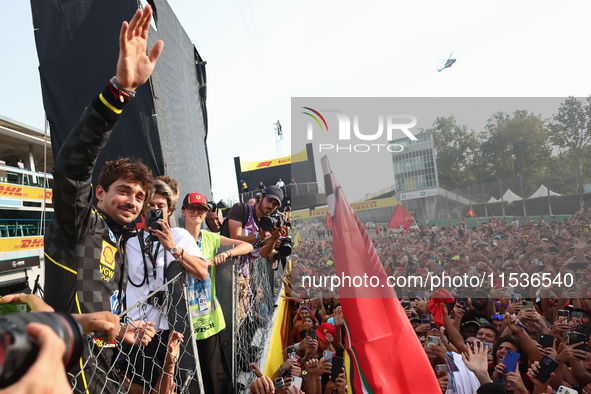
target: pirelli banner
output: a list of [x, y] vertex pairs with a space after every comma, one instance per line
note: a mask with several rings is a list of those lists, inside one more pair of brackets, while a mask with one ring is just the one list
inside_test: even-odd
[[[313, 155], [312, 144], [308, 144], [304, 150], [286, 157], [257, 161], [247, 161], [243, 160], [239, 157], [234, 157], [236, 172], [238, 193], [256, 190], [261, 181], [266, 186], [275, 185], [280, 178], [288, 186], [293, 178], [299, 184], [311, 182], [316, 182], [316, 178]], [[243, 187], [246, 183], [247, 190]]]
[[[398, 200], [395, 198], [386, 198], [380, 199], [367, 201], [356, 203], [351, 203], [351, 205], [355, 211], [361, 211], [382, 208], [395, 206], [399, 204]], [[297, 220], [309, 219], [311, 218], [320, 217], [325, 218], [328, 212], [328, 208], [318, 208], [320, 209], [308, 210], [300, 210], [292, 212], [292, 221]]]
[[[23, 186], [6, 183], [0, 183], [0, 197], [10, 197], [28, 200], [42, 201], [44, 196], [44, 188]], [[51, 202], [52, 198], [52, 190], [48, 189], [45, 192], [45, 197], [48, 202]]]

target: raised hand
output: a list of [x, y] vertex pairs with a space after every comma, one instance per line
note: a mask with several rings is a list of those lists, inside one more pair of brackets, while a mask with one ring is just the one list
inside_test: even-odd
[[159, 39], [153, 46], [149, 54], [146, 53], [147, 47], [147, 40], [152, 14], [152, 10], [150, 5], [146, 5], [144, 9], [138, 9], [130, 22], [123, 21], [120, 36], [120, 47], [116, 78], [117, 83], [126, 89], [132, 91], [147, 81], [151, 74], [158, 58], [163, 48], [163, 42]]

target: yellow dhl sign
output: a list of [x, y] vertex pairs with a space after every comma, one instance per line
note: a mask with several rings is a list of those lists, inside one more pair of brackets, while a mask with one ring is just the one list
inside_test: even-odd
[[276, 159], [268, 160], [269, 161], [249, 162], [240, 160], [241, 172], [246, 172], [251, 171], [283, 165], [306, 161], [308, 160], [307, 152], [308, 151], [304, 150], [293, 155]]
[[7, 252], [27, 250], [43, 249], [44, 245], [44, 239], [40, 236], [35, 237], [20, 237], [14, 238], [0, 239], [0, 252]]
[[[43, 188], [32, 187], [15, 185], [6, 183], [0, 183], [0, 197], [10, 197], [42, 201], [44, 196], [43, 192], [44, 192]], [[51, 202], [52, 198], [52, 190], [48, 189], [45, 192], [45, 197], [47, 201]]]
[[[381, 199], [367, 201], [356, 203], [351, 204], [352, 208], [356, 211], [360, 211], [381, 208], [395, 206], [399, 204], [396, 198], [387, 198]], [[325, 216], [329, 212], [328, 208], [322, 208], [314, 210], [304, 210], [296, 211], [292, 212], [292, 220], [299, 220], [317, 217]]]

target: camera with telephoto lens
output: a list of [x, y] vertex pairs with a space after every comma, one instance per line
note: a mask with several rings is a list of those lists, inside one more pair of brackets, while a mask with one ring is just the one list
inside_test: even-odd
[[283, 214], [276, 211], [273, 215], [269, 216], [265, 216], [260, 219], [260, 226], [263, 231], [270, 231], [274, 228], [279, 228], [283, 225], [288, 226], [286, 227], [291, 228], [291, 222], [287, 221]]
[[280, 245], [277, 249], [277, 250], [281, 256], [286, 257], [291, 255], [292, 251], [292, 242], [291, 238], [287, 237], [282, 237], [278, 240], [280, 240]]
[[39, 351], [39, 344], [27, 334], [26, 327], [28, 323], [34, 322], [47, 325], [67, 344], [63, 359], [66, 370], [78, 364], [84, 347], [84, 339], [81, 326], [71, 315], [64, 313], [56, 313], [45, 312], [41, 313], [16, 313], [0, 317], [0, 388], [4, 388], [18, 381], [35, 361]]

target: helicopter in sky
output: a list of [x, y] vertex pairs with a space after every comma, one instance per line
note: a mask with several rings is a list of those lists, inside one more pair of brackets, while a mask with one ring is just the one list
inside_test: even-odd
[[452, 59], [451, 57], [453, 53], [454, 52], [452, 52], [447, 60], [443, 59], [437, 59], [440, 60], [445, 60], [445, 63], [442, 68], [437, 70], [439, 72], [443, 71], [446, 68], [450, 68], [456, 61], [456, 59]]

